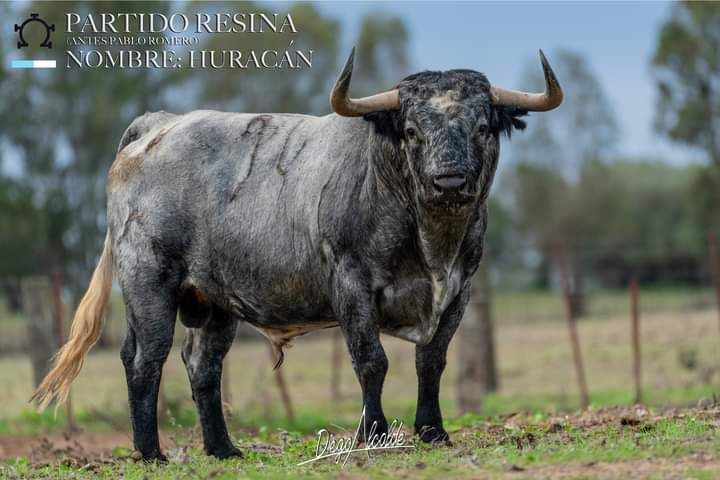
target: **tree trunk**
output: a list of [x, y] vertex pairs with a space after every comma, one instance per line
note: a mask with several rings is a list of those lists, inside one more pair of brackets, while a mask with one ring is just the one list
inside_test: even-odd
[[5, 280], [2, 285], [8, 311], [13, 314], [16, 314], [22, 312], [22, 292], [20, 278], [12, 277]]
[[459, 339], [459, 347], [458, 408], [461, 414], [469, 412], [478, 413], [482, 411], [482, 405], [485, 394], [496, 390], [498, 386], [498, 380], [496, 367], [494, 337], [491, 313], [491, 289], [486, 261], [482, 261], [474, 280], [469, 304], [458, 335]]
[[56, 337], [53, 312], [52, 291], [50, 282], [48, 278], [39, 276], [27, 278], [22, 281], [22, 298], [23, 310], [28, 323], [28, 350], [32, 361], [34, 385], [38, 386], [48, 371], [50, 366], [51, 359], [58, 346]]

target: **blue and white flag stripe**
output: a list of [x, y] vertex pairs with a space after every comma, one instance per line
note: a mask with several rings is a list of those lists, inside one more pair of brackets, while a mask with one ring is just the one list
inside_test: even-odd
[[12, 60], [11, 67], [15, 69], [40, 68], [56, 68], [56, 60]]

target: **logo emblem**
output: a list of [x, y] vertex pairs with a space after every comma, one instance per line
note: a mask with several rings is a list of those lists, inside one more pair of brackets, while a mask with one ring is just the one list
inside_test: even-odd
[[24, 37], [24, 29], [30, 22], [39, 22], [46, 30], [44, 41], [40, 44], [40, 47], [52, 48], [52, 41], [50, 40], [51, 32], [55, 32], [55, 24], [50, 25], [44, 20], [40, 18], [38, 13], [31, 13], [29, 18], [24, 21], [21, 25], [15, 24], [14, 28], [18, 35], [17, 49], [29, 46], [29, 44]]

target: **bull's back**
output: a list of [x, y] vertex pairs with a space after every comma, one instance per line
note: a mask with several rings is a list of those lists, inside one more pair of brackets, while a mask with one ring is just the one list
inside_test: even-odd
[[333, 172], [332, 143], [335, 117], [313, 117], [298, 115], [254, 115], [199, 111], [184, 115], [153, 114], [140, 117], [128, 128], [108, 178], [109, 221], [117, 241], [130, 217], [144, 218], [144, 223], [136, 227], [148, 230], [148, 235], [167, 243], [188, 268], [187, 281], [213, 296], [221, 297], [246, 315], [256, 314], [265, 323], [283, 323], [283, 317], [317, 315], [326, 308], [325, 282], [318, 233], [318, 207], [323, 189]]

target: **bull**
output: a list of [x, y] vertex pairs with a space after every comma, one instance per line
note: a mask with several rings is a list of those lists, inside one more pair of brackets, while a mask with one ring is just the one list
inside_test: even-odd
[[221, 405], [222, 362], [233, 341], [238, 321], [249, 323], [269, 339], [281, 362], [283, 346], [295, 337], [317, 329], [340, 326], [361, 388], [366, 421], [380, 434], [388, 430], [380, 399], [388, 364], [380, 339], [381, 332], [415, 343], [418, 392], [414, 430], [424, 442], [448, 442], [439, 404], [439, 388], [449, 343], [460, 322], [468, 300], [470, 280], [481, 259], [488, 215], [487, 197], [497, 167], [501, 135], [524, 128], [524, 114], [556, 108], [562, 101], [562, 89], [541, 50], [540, 55], [546, 86], [544, 93], [519, 92], [491, 85], [485, 75], [471, 70], [427, 71], [408, 76], [395, 89], [360, 99], [349, 98], [354, 49], [330, 95], [333, 114], [321, 117], [292, 114], [248, 114], [196, 111], [181, 115], [159, 112], [137, 117], [125, 131], [107, 178], [107, 232], [100, 260], [76, 312], [67, 343], [59, 351], [53, 367], [32, 397], [43, 408], [53, 401], [64, 402], [86, 354], [99, 337], [114, 275], [122, 291], [129, 328], [120, 352], [126, 375], [134, 446], [146, 460], [165, 460], [158, 441], [157, 402], [162, 367], [171, 349], [177, 316], [187, 329], [182, 351], [202, 429], [205, 452], [220, 458], [242, 455], [229, 438]]

